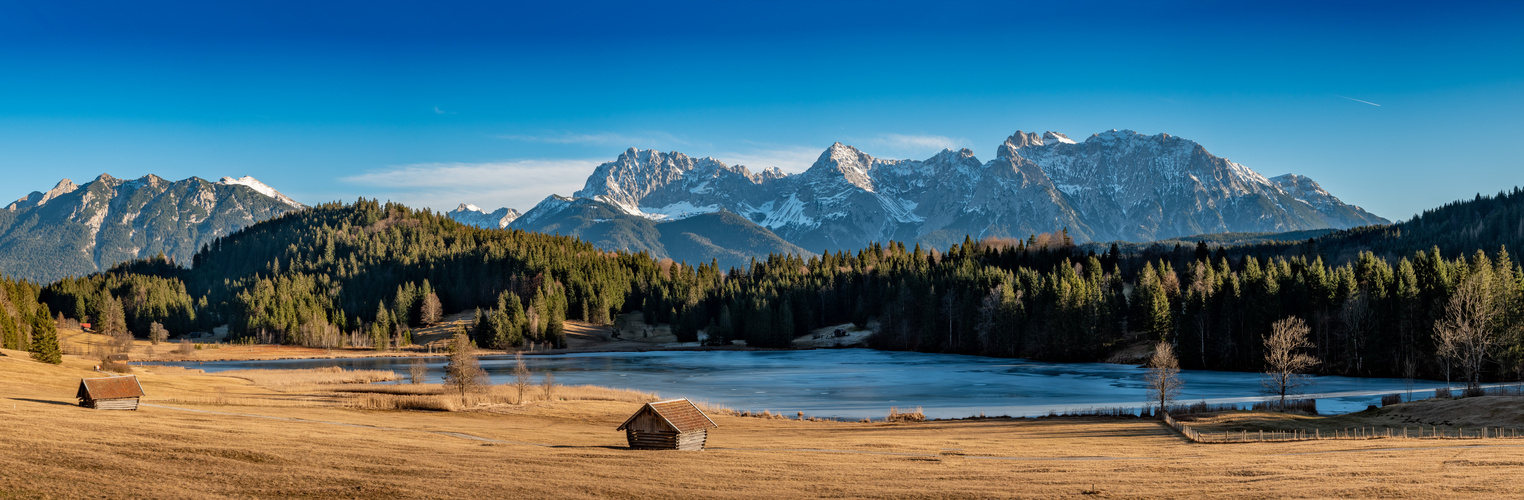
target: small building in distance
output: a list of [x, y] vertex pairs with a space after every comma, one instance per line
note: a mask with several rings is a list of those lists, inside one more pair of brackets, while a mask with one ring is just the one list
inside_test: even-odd
[[131, 375], [111, 377], [82, 379], [77, 394], [80, 406], [97, 409], [116, 410], [137, 410], [139, 399], [144, 393], [137, 378]]
[[676, 399], [645, 404], [615, 430], [626, 431], [629, 446], [633, 449], [648, 449], [703, 450], [707, 442], [707, 430], [719, 427], [688, 399]]

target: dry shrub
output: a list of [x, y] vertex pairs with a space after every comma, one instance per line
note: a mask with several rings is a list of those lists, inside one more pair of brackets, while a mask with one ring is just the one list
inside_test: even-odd
[[108, 358], [102, 360], [100, 364], [100, 370], [105, 371], [119, 373], [132, 373], [133, 371], [132, 367], [124, 361], [112, 360]]
[[1381, 404], [1383, 407], [1392, 405], [1402, 403], [1402, 395], [1400, 394], [1382, 395]]
[[1447, 387], [1435, 389], [1435, 398], [1452, 398], [1453, 396], [1451, 389]]
[[413, 384], [420, 384], [424, 381], [427, 371], [427, 367], [422, 359], [414, 359], [409, 367], [410, 381]]
[[371, 410], [413, 410], [436, 411], [456, 411], [460, 409], [458, 398], [452, 396], [438, 395], [400, 395], [378, 394], [363, 394], [352, 398], [346, 402], [346, 407], [354, 409]]
[[1317, 415], [1316, 403], [1316, 399], [1288, 399], [1283, 404], [1277, 400], [1254, 402], [1250, 408], [1254, 411], [1300, 412], [1310, 415]]
[[921, 407], [917, 407], [915, 411], [911, 412], [901, 412], [895, 407], [891, 407], [888, 415], [885, 421], [892, 422], [921, 422], [925, 421], [925, 417]]
[[380, 370], [346, 370], [340, 367], [326, 367], [322, 368], [282, 370], [238, 370], [222, 372], [219, 375], [245, 379], [260, 385], [271, 387], [279, 387], [299, 385], [337, 384], [363, 384], [377, 382], [398, 380], [398, 375], [392, 371]]
[[736, 416], [753, 418], [770, 419], [787, 419], [787, 416], [781, 413], [774, 414], [769, 410], [765, 410], [761, 412], [742, 411], [736, 414]]

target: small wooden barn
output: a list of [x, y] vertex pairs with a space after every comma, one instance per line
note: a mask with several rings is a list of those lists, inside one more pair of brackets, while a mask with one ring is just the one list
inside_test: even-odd
[[629, 446], [633, 449], [652, 449], [703, 450], [707, 442], [707, 430], [719, 427], [688, 399], [676, 399], [646, 404], [616, 429], [626, 431]]
[[137, 410], [139, 398], [145, 395], [137, 378], [131, 375], [111, 377], [82, 379], [76, 396], [80, 401], [80, 406], [97, 409], [116, 410]]

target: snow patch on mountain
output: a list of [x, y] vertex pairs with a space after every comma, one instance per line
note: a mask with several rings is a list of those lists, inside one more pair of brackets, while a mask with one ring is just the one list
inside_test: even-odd
[[216, 184], [225, 185], [239, 185], [248, 187], [263, 195], [277, 200], [290, 206], [297, 208], [305, 208], [305, 206], [286, 196], [274, 189], [251, 176], [245, 176], [235, 179], [231, 177], [224, 177]]
[[640, 207], [631, 214], [655, 220], [678, 220], [698, 215], [718, 212], [723, 208], [714, 204], [702, 206], [696, 206], [689, 202], [685, 201], [660, 207]]

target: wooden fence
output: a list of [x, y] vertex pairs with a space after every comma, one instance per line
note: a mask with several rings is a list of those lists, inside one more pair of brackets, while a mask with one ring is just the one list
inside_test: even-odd
[[1328, 440], [1411, 439], [1524, 439], [1524, 430], [1516, 428], [1490, 427], [1443, 429], [1434, 426], [1400, 427], [1356, 427], [1326, 431], [1321, 429], [1276, 431], [1201, 432], [1189, 425], [1178, 421], [1165, 412], [1161, 418], [1165, 424], [1181, 433], [1184, 437], [1196, 443], [1290, 442], [1295, 441]]

